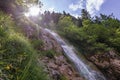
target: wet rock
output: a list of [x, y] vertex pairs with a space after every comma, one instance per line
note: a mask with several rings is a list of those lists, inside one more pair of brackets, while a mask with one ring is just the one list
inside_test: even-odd
[[[54, 58], [50, 58], [46, 57], [40, 58], [39, 62], [40, 61], [42, 61], [46, 67], [48, 69], [46, 69], [50, 75], [54, 80], [61, 80], [61, 77], [65, 77], [66, 79], [67, 80], [83, 80], [83, 78], [79, 75], [75, 73], [77, 73], [75, 69], [73, 69], [71, 65], [67, 62], [66, 58], [62, 55], [64, 54], [59, 54], [58, 56], [54, 56]], [[49, 50], [53, 50], [57, 52], [58, 53], [63, 53], [63, 49], [61, 47], [54, 38], [54, 37], [45, 30], [41, 28], [39, 31], [39, 34], [37, 34], [36, 38], [42, 40], [44, 43], [43, 48], [42, 46], [41, 50], [46, 50], [44, 51]], [[27, 28], [26, 26], [26, 34], [28, 38], [32, 38], [36, 36], [33, 34], [37, 32], [37, 30], [33, 28]]]
[[[55, 57], [55, 64], [60, 66], [65, 63], [66, 63], [66, 62], [63, 56], [58, 56], [60, 57]], [[62, 64], [61, 65], [61, 63], [62, 63]]]
[[41, 28], [39, 35], [39, 38], [42, 39], [43, 43], [44, 42], [43, 50], [51, 50], [52, 49], [59, 53], [61, 53], [63, 51], [61, 47], [54, 38], [53, 36], [43, 29]]
[[42, 48], [39, 49], [46, 50], [54, 50], [59, 53], [62, 53], [63, 51], [61, 47], [57, 42], [52, 35], [48, 33], [45, 29], [38, 27], [39, 28], [35, 27], [35, 24], [34, 27], [28, 26], [24, 27], [24, 32], [26, 36], [27, 37], [31, 39], [38, 39], [42, 40], [44, 44]]
[[52, 75], [53, 79], [58, 80], [60, 80], [60, 76], [61, 76], [59, 72], [55, 70], [52, 70]]
[[98, 54], [94, 55], [89, 58], [94, 64], [96, 64], [97, 67], [105, 74], [108, 79], [109, 80], [120, 80], [120, 56], [117, 55], [115, 51], [109, 51], [109, 52], [102, 54]]
[[111, 68], [116, 76], [116, 77], [120, 77], [120, 60], [115, 59], [111, 61]]
[[49, 62], [48, 65], [50, 68], [57, 69], [58, 66], [53, 62]]
[[[61, 77], [64, 75], [67, 80], [84, 80], [74, 68], [73, 70], [73, 67], [68, 63], [67, 62], [64, 56], [62, 55], [58, 55], [60, 56], [55, 56], [55, 58], [49, 59], [43, 58], [42, 60], [45, 64], [47, 66], [50, 76], [53, 77], [54, 80], [61, 80]], [[45, 63], [46, 61], [47, 60], [48, 60], [47, 63]]]
[[1, 77], [0, 80], [3, 80]]

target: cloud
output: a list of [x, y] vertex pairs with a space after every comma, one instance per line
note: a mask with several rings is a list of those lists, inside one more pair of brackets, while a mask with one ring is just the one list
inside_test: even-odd
[[80, 0], [77, 4], [73, 4], [73, 3], [69, 5], [69, 9], [73, 10], [74, 11], [78, 10], [79, 9], [83, 9], [83, 1], [85, 0]]
[[102, 5], [105, 1], [106, 0], [80, 0], [75, 4], [73, 4], [73, 3], [69, 5], [69, 9], [72, 9], [70, 10], [76, 11], [80, 9], [85, 9], [89, 12], [91, 16], [94, 16], [100, 9]]
[[94, 16], [100, 9], [105, 0], [87, 0], [86, 3], [86, 10], [92, 15], [90, 16]]
[[70, 14], [75, 17], [77, 18], [82, 16], [78, 14], [77, 14]]

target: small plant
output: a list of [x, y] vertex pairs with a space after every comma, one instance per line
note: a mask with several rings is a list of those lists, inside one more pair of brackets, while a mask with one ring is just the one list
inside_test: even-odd
[[33, 43], [34, 45], [35, 46], [31, 45], [30, 41], [21, 34], [16, 32], [15, 32], [14, 28], [11, 27], [15, 27], [13, 23], [11, 18], [7, 15], [2, 13], [1, 11], [0, 14], [0, 79], [7, 80], [49, 80], [47, 74], [45, 73], [43, 68], [41, 64], [38, 65], [37, 56], [37, 51], [32, 47], [38, 47], [38, 45], [36, 44], [42, 45], [42, 43], [39, 39], [37, 42], [37, 40]]
[[61, 75], [60, 78], [60, 80], [69, 80], [63, 75]]
[[54, 58], [54, 57], [56, 54], [56, 52], [52, 50], [47, 50], [49, 51], [45, 51], [40, 54], [42, 55], [50, 58]]
[[32, 39], [31, 42], [31, 43], [35, 49], [39, 50], [39, 48], [40, 50], [43, 45], [43, 41], [41, 40], [36, 39]]

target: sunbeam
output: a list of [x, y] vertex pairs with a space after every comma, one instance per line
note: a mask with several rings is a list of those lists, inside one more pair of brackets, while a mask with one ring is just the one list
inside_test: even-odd
[[25, 12], [25, 16], [29, 17], [30, 16], [37, 16], [40, 12], [40, 8], [37, 6], [32, 6], [32, 8], [31, 6], [26, 14]]

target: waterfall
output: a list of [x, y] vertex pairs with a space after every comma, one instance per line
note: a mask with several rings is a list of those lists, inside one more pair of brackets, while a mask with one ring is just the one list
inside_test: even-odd
[[72, 61], [79, 72], [86, 80], [107, 80], [105, 78], [101, 73], [94, 70], [93, 70], [88, 66], [76, 55], [75, 48], [70, 45], [69, 45], [56, 33], [46, 28], [45, 31], [46, 31], [52, 35], [57, 41], [61, 46], [62, 47], [64, 51], [66, 56], [71, 60], [69, 61]]

